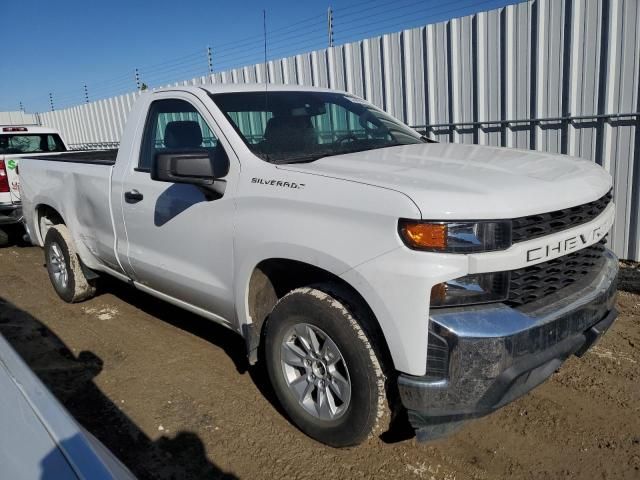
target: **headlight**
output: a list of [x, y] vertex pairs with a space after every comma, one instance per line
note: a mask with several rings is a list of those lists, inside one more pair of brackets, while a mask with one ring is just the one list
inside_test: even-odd
[[430, 302], [431, 307], [440, 307], [497, 302], [506, 300], [508, 296], [509, 278], [509, 272], [495, 272], [491, 273], [473, 274], [449, 281], [437, 284], [432, 288]]
[[502, 250], [511, 246], [511, 221], [450, 222], [443, 222], [419, 221], [400, 219], [398, 226], [399, 234], [406, 245], [413, 249], [436, 252], [459, 253], [470, 253]]

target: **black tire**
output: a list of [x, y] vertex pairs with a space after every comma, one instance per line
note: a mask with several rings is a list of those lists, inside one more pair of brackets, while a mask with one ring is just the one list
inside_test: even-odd
[[[359, 444], [380, 431], [383, 426], [387, 405], [385, 391], [385, 377], [372, 342], [361, 326], [372, 319], [366, 318], [366, 310], [349, 307], [355, 302], [349, 302], [336, 295], [334, 285], [327, 284], [296, 289], [284, 296], [277, 304], [268, 319], [265, 332], [265, 358], [270, 379], [280, 403], [291, 419], [305, 434], [323, 443], [336, 447], [345, 447]], [[302, 406], [302, 402], [289, 385], [292, 382], [284, 371], [292, 367], [282, 365], [284, 343], [287, 339], [296, 338], [295, 333], [290, 337], [293, 327], [302, 324], [310, 325], [332, 340], [341, 355], [351, 383], [349, 401], [343, 404], [344, 408], [339, 418], [331, 419], [319, 418], [319, 414], [314, 415]], [[305, 376], [308, 383], [310, 367], [299, 367], [300, 377]], [[322, 375], [327, 374], [325, 385], [328, 391], [331, 377], [327, 366]], [[316, 387], [316, 400], [320, 389]], [[310, 401], [311, 393], [306, 398]]]
[[[95, 295], [95, 286], [84, 275], [81, 264], [69, 232], [65, 225], [54, 225], [49, 228], [46, 234], [44, 248], [46, 265], [50, 280], [56, 292], [65, 302], [74, 303], [88, 299]], [[65, 262], [60, 261], [60, 254]], [[61, 281], [61, 274], [65, 281]]]
[[0, 247], [5, 247], [9, 245], [10, 241], [8, 233], [4, 228], [0, 228]]
[[30, 243], [25, 241], [24, 238], [26, 234], [26, 231], [22, 223], [9, 225], [6, 231], [7, 231], [9, 238], [9, 244], [21, 247], [28, 245], [32, 245]]

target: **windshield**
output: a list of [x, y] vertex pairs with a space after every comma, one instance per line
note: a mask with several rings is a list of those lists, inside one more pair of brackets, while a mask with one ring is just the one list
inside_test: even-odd
[[66, 149], [58, 134], [0, 134], [0, 154], [17, 154], [40, 153], [65, 152]]
[[314, 91], [278, 91], [274, 92], [245, 92], [213, 94], [212, 98], [254, 154], [270, 162], [285, 163], [311, 161], [326, 156], [404, 145], [421, 143], [425, 141], [421, 135], [364, 100], [348, 94]]

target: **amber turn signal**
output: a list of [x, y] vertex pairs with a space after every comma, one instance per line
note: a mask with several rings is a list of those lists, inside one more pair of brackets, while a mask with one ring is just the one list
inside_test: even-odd
[[432, 287], [431, 292], [430, 301], [431, 305], [438, 306], [444, 304], [446, 300], [448, 288], [446, 283], [438, 283]]
[[447, 225], [438, 223], [417, 223], [405, 222], [400, 225], [400, 232], [407, 245], [413, 248], [420, 249], [444, 250], [447, 246]]

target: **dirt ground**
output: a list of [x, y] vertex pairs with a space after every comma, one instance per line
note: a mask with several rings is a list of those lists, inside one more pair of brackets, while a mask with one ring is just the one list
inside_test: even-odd
[[102, 441], [140, 478], [274, 478], [377, 478], [474, 479], [524, 478], [640, 479], [640, 272], [631, 264], [624, 270], [623, 285], [636, 293], [620, 292], [618, 305], [621, 315], [609, 334], [582, 359], [571, 358], [550, 381], [495, 414], [473, 422], [450, 438], [422, 445], [411, 439], [388, 444], [377, 438], [360, 447], [340, 451], [316, 443], [297, 431], [279, 411], [262, 368], [247, 368], [242, 340], [231, 332], [114, 281], [103, 281], [98, 297], [81, 304], [69, 305], [59, 300], [50, 285], [39, 248], [0, 248], [0, 331], [81, 424]]

